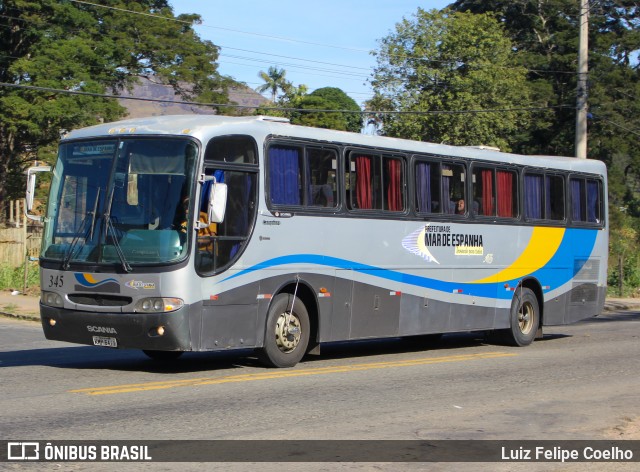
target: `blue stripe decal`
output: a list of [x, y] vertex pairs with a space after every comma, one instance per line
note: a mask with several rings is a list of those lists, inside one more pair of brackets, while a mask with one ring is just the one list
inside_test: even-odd
[[[479, 283], [449, 282], [381, 268], [353, 261], [317, 254], [294, 254], [266, 260], [226, 278], [223, 282], [257, 271], [289, 264], [309, 264], [323, 266], [331, 268], [349, 270], [391, 281], [448, 293], [459, 291], [464, 294], [490, 298], [507, 299], [512, 299], [512, 292], [506, 290], [505, 286], [516, 287], [520, 279], [499, 282]], [[527, 276], [538, 279], [545, 286], [549, 286], [549, 291], [557, 288], [568, 282], [581, 267], [574, 267], [575, 260], [579, 258], [587, 259], [593, 250], [599, 230], [579, 229], [567, 229], [558, 250], [546, 265]]]

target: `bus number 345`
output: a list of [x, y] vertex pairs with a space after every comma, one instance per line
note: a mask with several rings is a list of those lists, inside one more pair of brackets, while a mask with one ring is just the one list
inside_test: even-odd
[[63, 280], [64, 276], [62, 275], [57, 275], [55, 276], [51, 275], [49, 279], [49, 288], [53, 287], [60, 288], [64, 286]]

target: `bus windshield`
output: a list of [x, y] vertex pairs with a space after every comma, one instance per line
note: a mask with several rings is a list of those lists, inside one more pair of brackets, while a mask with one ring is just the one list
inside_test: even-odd
[[52, 181], [47, 213], [42, 255], [46, 259], [60, 260], [66, 268], [70, 263], [117, 264], [130, 271], [131, 265], [166, 263], [183, 259], [187, 253], [187, 211], [183, 204], [191, 193], [197, 157], [197, 147], [194, 142], [183, 138], [165, 138], [127, 139], [123, 138], [64, 143], [60, 147]]

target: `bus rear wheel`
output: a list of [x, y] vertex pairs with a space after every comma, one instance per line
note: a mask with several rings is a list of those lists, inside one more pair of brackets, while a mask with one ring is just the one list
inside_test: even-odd
[[527, 288], [518, 288], [515, 293], [511, 308], [510, 321], [510, 329], [505, 331], [505, 340], [510, 344], [516, 346], [525, 346], [531, 344], [535, 338], [539, 325], [540, 315], [538, 301], [533, 291]]
[[293, 367], [300, 361], [306, 352], [309, 340], [310, 326], [308, 311], [300, 299], [290, 294], [282, 293], [273, 298], [267, 317], [265, 336], [263, 348], [258, 351], [258, 356], [261, 362], [270, 367]]

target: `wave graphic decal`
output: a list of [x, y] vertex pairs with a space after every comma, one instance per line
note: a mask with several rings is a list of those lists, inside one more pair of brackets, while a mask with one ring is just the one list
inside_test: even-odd
[[[512, 298], [512, 292], [505, 290], [505, 285], [514, 286], [523, 278], [529, 276], [536, 278], [549, 287], [546, 291], [552, 290], [566, 284], [580, 268], [575, 268], [574, 263], [577, 257], [585, 257], [591, 254], [596, 240], [598, 230], [566, 229], [556, 250], [548, 259], [545, 265], [536, 269], [537, 263], [527, 274], [520, 270], [509, 272], [508, 268], [491, 277], [471, 282], [449, 282], [391, 270], [338, 258], [316, 254], [298, 254], [283, 256], [267, 260], [224, 279], [223, 282], [260, 270], [288, 264], [300, 264], [317, 265], [339, 269], [346, 269], [387, 280], [443, 292], [469, 294], [480, 297], [507, 299]], [[536, 254], [526, 248], [518, 260], [530, 260]], [[504, 278], [508, 274], [518, 277]], [[499, 281], [496, 276], [502, 274]]]
[[86, 273], [74, 273], [74, 276], [79, 285], [74, 286], [76, 290], [85, 292], [90, 291], [113, 293], [120, 293], [120, 285], [117, 280], [113, 278], [109, 278], [101, 280], [97, 280], [92, 274]]
[[502, 282], [518, 280], [546, 266], [546, 265], [557, 252], [564, 239], [565, 228], [535, 227], [526, 248], [512, 264], [501, 271], [491, 276], [474, 281], [473, 283]]

